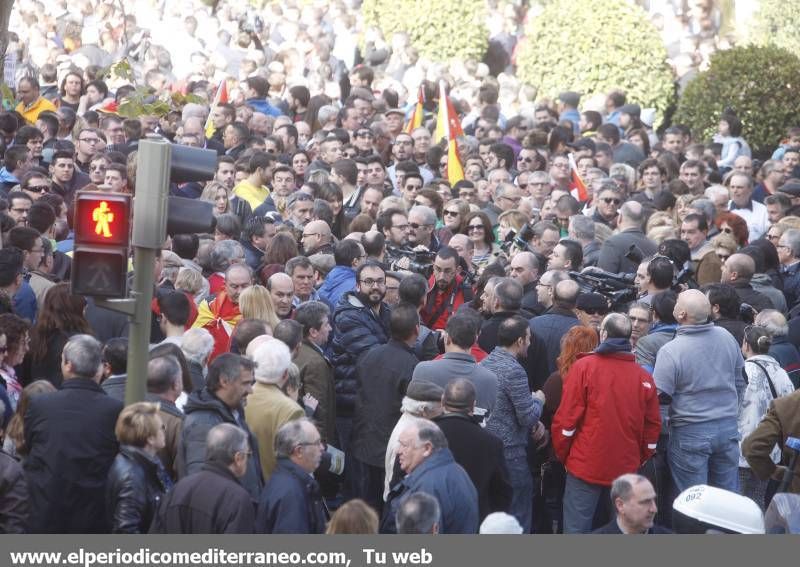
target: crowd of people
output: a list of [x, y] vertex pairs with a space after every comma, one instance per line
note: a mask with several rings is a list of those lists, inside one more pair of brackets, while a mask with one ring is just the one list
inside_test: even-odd
[[[0, 529], [11, 533], [662, 533], [686, 529], [684, 512], [671, 513], [673, 500], [693, 487], [707, 486], [766, 511], [791, 461], [785, 438], [800, 434], [800, 170], [800, 127], [787, 125], [786, 138], [765, 162], [754, 158], [733, 110], [721, 113], [715, 139], [703, 141], [679, 123], [655, 132], [640, 106], [621, 91], [608, 92], [603, 113], [586, 108], [574, 91], [528, 106], [503, 104], [504, 86], [488, 74], [474, 84], [455, 75], [444, 75], [462, 129], [455, 156], [436, 138], [437, 84], [420, 77], [417, 86], [426, 95], [420, 127], [409, 126], [416, 98], [387, 86], [413, 75], [408, 46], [353, 42], [351, 12], [343, 5], [273, 8], [274, 20], [228, 3], [181, 17], [183, 28], [168, 27], [181, 3], [152, 2], [149, 21], [115, 3], [84, 1], [77, 20], [65, 10], [45, 11], [42, 1], [19, 2], [25, 33], [12, 48], [18, 105], [0, 113], [3, 165], [0, 171], [0, 430]], [[135, 193], [138, 142], [149, 135], [218, 154], [213, 180], [169, 184], [170, 195], [204, 201], [216, 219], [212, 232], [167, 234], [155, 262], [146, 400], [126, 406], [128, 318], [70, 290], [76, 191]], [[194, 94], [160, 115], [122, 116], [125, 104], [172, 90]], [[133, 62], [133, 76], [108, 75], [100, 68], [122, 56]], [[181, 35], [182, 49], [161, 48], [157, 39], [167, 33]], [[800, 492], [796, 477], [787, 490]]]

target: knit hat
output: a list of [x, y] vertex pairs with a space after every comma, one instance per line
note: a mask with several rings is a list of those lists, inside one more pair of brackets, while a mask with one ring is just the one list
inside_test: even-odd
[[444, 391], [439, 385], [426, 381], [412, 381], [407, 387], [406, 396], [416, 401], [426, 402], [429, 401], [441, 401]]
[[609, 310], [608, 302], [604, 296], [598, 293], [582, 293], [578, 295], [576, 303], [576, 308], [583, 311], [590, 311], [588, 310], [608, 312]]

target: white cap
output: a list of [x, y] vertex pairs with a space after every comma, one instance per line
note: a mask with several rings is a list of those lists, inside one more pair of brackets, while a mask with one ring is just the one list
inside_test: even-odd
[[515, 517], [504, 512], [496, 512], [488, 515], [481, 524], [479, 534], [523, 534], [523, 528]]

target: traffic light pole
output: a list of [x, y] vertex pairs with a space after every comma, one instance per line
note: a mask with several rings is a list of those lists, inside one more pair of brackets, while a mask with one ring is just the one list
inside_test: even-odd
[[97, 300], [98, 305], [130, 316], [126, 388], [125, 395], [126, 405], [141, 401], [145, 398], [150, 334], [152, 314], [151, 309], [154, 287], [154, 268], [157, 253], [163, 245], [166, 235], [168, 190], [170, 177], [171, 143], [161, 139], [141, 139], [138, 146], [136, 184], [133, 220], [134, 278], [129, 299], [111, 300]]

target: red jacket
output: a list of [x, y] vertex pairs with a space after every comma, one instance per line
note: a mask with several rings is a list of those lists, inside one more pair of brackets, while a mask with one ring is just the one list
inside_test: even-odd
[[653, 377], [635, 363], [633, 354], [625, 352], [603, 354], [589, 353], [580, 355], [569, 371], [564, 381], [562, 399], [553, 419], [551, 433], [554, 451], [569, 473], [587, 483], [610, 486], [615, 478], [625, 473], [634, 473], [655, 451], [660, 431], [659, 403]]
[[471, 289], [464, 285], [462, 276], [458, 273], [449, 289], [441, 292], [435, 282], [434, 276], [430, 277], [428, 284], [430, 291], [427, 296], [426, 304], [421, 313], [422, 322], [433, 330], [445, 329], [449, 317], [458, 310], [461, 305], [472, 299]]

